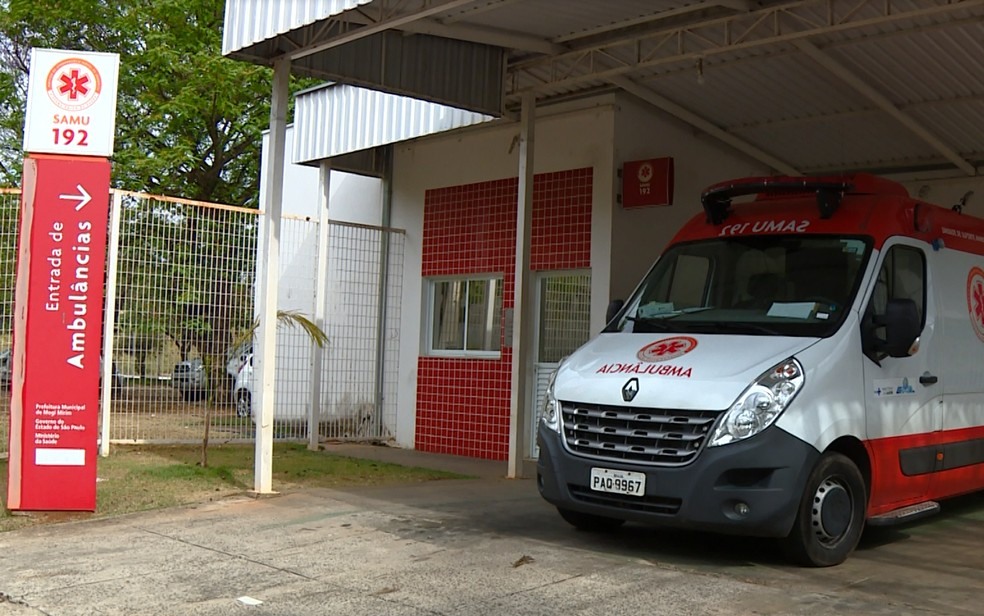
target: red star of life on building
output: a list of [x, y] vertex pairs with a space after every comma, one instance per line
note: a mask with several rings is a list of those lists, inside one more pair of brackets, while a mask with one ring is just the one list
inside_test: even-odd
[[77, 100], [81, 96], [85, 96], [90, 92], [87, 86], [89, 79], [88, 75], [80, 74], [78, 68], [74, 68], [68, 73], [63, 73], [58, 77], [62, 84], [58, 89], [61, 94], [67, 94], [69, 99], [73, 101]]

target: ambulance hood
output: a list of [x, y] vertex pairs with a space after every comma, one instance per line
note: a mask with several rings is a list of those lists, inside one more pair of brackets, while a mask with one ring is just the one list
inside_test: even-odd
[[[699, 410], [726, 410], [752, 382], [774, 365], [802, 351], [817, 342], [819, 338], [709, 334], [667, 334], [609, 333], [600, 335], [579, 349], [562, 364], [555, 381], [555, 396], [562, 401], [651, 408], [669, 408]], [[622, 389], [633, 378], [638, 379], [638, 392], [629, 403], [623, 399]]]

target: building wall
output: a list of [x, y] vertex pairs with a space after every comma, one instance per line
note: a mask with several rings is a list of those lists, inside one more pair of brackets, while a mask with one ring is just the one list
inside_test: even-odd
[[[278, 309], [298, 312], [309, 317], [315, 316], [315, 292], [317, 275], [318, 227], [321, 203], [321, 172], [317, 167], [288, 163], [284, 170], [278, 290]], [[310, 405], [311, 377], [311, 342], [300, 329], [280, 327], [277, 332], [277, 350], [276, 411], [278, 419], [303, 419]], [[381, 220], [383, 188], [381, 179], [334, 171], [330, 175], [328, 216], [330, 220], [379, 226]], [[359, 270], [349, 265], [348, 270], [330, 279], [327, 309], [332, 319], [324, 328], [345, 331], [362, 331], [366, 318], [361, 312], [332, 309], [353, 287], [348, 278], [376, 280], [375, 270]], [[262, 290], [260, 284], [266, 265], [265, 235], [261, 233], [257, 248], [256, 279], [254, 306], [259, 310]], [[269, 133], [264, 131], [260, 179], [264, 181], [268, 161]], [[331, 391], [324, 394], [325, 412], [338, 413], [337, 396]], [[294, 128], [288, 125], [285, 142], [287, 156], [291, 152]], [[260, 210], [266, 210], [265, 192], [260, 188]], [[358, 408], [362, 400], [357, 398], [342, 406]], [[341, 345], [336, 342], [335, 353], [339, 354]], [[370, 301], [363, 298], [345, 301]]]
[[[501, 355], [498, 359], [433, 357], [422, 355], [418, 361], [416, 407], [415, 449], [498, 460], [508, 458], [512, 353], [503, 318], [499, 326]], [[515, 307], [515, 268], [518, 177], [426, 190], [424, 211], [422, 275], [426, 277], [477, 274], [503, 274], [503, 313]], [[533, 189], [530, 270], [534, 271], [586, 269], [590, 266], [592, 184], [592, 167], [535, 175]]]
[[619, 95], [615, 126], [615, 164], [620, 168], [625, 161], [670, 157], [674, 158], [675, 176], [674, 198], [671, 205], [626, 210], [616, 204], [612, 211], [611, 298], [627, 298], [678, 229], [694, 215], [702, 212], [699, 198], [702, 191], [711, 184], [733, 178], [757, 175], [772, 175], [768, 168], [712, 138], [674, 119], [629, 95]]
[[[438, 363], [424, 354], [425, 299], [423, 274], [425, 261], [424, 224], [428, 191], [493, 182], [514, 182], [518, 172], [518, 123], [500, 122], [398, 145], [394, 157], [393, 206], [392, 225], [407, 230], [401, 340], [397, 442], [404, 446], [416, 446], [418, 414], [424, 409], [423, 434], [430, 448], [435, 442], [452, 443], [449, 433], [465, 431], [483, 425], [480, 429], [494, 440], [477, 441], [469, 455], [505, 459], [509, 421], [509, 350], [505, 349], [501, 360], [464, 360], [451, 372], [440, 373]], [[613, 156], [614, 98], [600, 98], [538, 112], [535, 135], [534, 173], [539, 174], [590, 168], [590, 246], [588, 254], [594, 283], [599, 289], [597, 306], [592, 305], [593, 329], [600, 329], [607, 301], [608, 277], [607, 258], [600, 269], [597, 260], [608, 253], [610, 240], [609, 221], [614, 185]], [[450, 383], [470, 398], [458, 400], [456, 415], [447, 417], [435, 432], [434, 393], [439, 381], [447, 391]], [[534, 240], [546, 254], [554, 254], [558, 238], [545, 233]], [[482, 210], [491, 205], [473, 205], [478, 209], [462, 218], [474, 221], [481, 217], [485, 231], [493, 229]], [[511, 247], [497, 255], [497, 265], [507, 262], [513, 267], [514, 253]], [[488, 404], [488, 394], [493, 396], [497, 410], [490, 415], [479, 415], [482, 406]], [[513, 194], [508, 200], [514, 209], [517, 195]], [[491, 241], [494, 253], [497, 241], [505, 241], [503, 237]], [[514, 217], [509, 233], [515, 237]], [[424, 396], [418, 401], [418, 385]]]
[[[607, 95], [586, 101], [537, 111], [534, 165], [536, 174], [589, 167], [593, 170], [589, 260], [592, 279], [591, 332], [601, 330], [609, 299], [627, 296], [680, 226], [700, 210], [699, 195], [707, 185], [732, 177], [769, 174], [769, 169], [627, 95]], [[397, 438], [401, 445], [487, 457], [504, 458], [508, 441], [509, 363], [508, 348], [499, 361], [459, 360], [453, 365], [425, 355], [423, 336], [425, 317], [424, 279], [432, 244], [425, 239], [425, 214], [431, 191], [515, 178], [518, 167], [518, 124], [502, 122], [396, 146], [393, 189], [393, 225], [408, 230], [406, 254]], [[623, 161], [672, 156], [675, 162], [675, 196], [671, 206], [626, 210], [615, 202], [621, 181], [615, 176]], [[503, 237], [514, 235], [514, 225], [507, 230], [496, 227]], [[467, 430], [477, 430], [483, 435], [468, 441]], [[500, 255], [506, 262], [514, 259], [511, 248]], [[490, 229], [494, 215], [486, 210], [486, 229]], [[546, 237], [534, 237], [532, 252]], [[477, 415], [491, 404], [493, 410], [488, 415]], [[456, 257], [446, 256], [446, 261], [453, 264]], [[463, 218], [476, 216], [464, 211]]]
[[[329, 216], [330, 220], [371, 225], [381, 225], [382, 207], [382, 182], [379, 178], [367, 177], [332, 170], [329, 182]], [[286, 130], [285, 147], [288, 159], [285, 164], [282, 197], [282, 210], [285, 215], [309, 217], [316, 220], [319, 216], [320, 170], [316, 167], [289, 162], [294, 135], [294, 128], [291, 124]], [[269, 131], [264, 131], [261, 161], [261, 182], [265, 178], [268, 155]], [[260, 189], [260, 209], [265, 209], [265, 192]]]
[[967, 197], [963, 212], [976, 217], [984, 217], [984, 178], [956, 177], [958, 178], [893, 178], [902, 182], [911, 196], [923, 199], [930, 203], [946, 207], [951, 207], [959, 203], [962, 198]]

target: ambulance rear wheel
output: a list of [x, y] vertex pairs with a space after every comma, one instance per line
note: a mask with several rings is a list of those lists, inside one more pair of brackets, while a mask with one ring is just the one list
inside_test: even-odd
[[867, 500], [864, 480], [856, 465], [847, 457], [838, 453], [827, 453], [822, 456], [811, 473], [806, 486], [792, 531], [786, 539], [784, 547], [789, 557], [798, 563], [806, 566], [823, 567], [836, 565], [844, 561], [855, 548], [863, 531]]
[[624, 524], [625, 520], [595, 515], [566, 509], [558, 507], [558, 512], [564, 520], [579, 530], [587, 532], [606, 532], [614, 530]]

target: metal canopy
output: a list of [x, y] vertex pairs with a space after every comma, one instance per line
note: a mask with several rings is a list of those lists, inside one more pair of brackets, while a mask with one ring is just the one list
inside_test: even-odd
[[295, 125], [298, 129], [294, 136], [291, 163], [317, 165], [321, 160], [332, 159], [332, 168], [360, 174], [382, 176], [386, 164], [377, 148], [423, 136], [488, 121], [491, 116], [421, 100], [343, 84], [333, 84], [314, 88], [298, 93], [295, 98]]
[[[789, 1], [713, 0], [682, 2], [644, 0], [228, 0], [224, 51], [234, 57], [265, 64], [282, 55], [291, 57], [294, 72], [313, 74], [390, 91], [495, 114], [492, 76], [476, 81], [476, 71], [495, 71], [491, 56], [433, 66], [413, 58], [446, 56], [456, 52], [434, 46], [437, 37], [477, 44], [474, 50], [502, 48], [506, 65], [499, 110], [517, 110], [522, 96], [532, 92], [539, 106], [558, 100], [621, 88], [784, 173], [818, 173], [865, 170], [883, 173], [936, 170], [946, 175], [974, 175], [984, 162], [984, 20], [984, 0], [803, 0]], [[378, 74], [379, 58], [355, 50], [357, 41], [396, 31], [422, 43], [416, 51], [403, 46], [401, 70], [420, 73], [395, 87]], [[339, 65], [349, 66], [361, 79], [335, 74]], [[257, 6], [248, 21], [236, 16]], [[373, 48], [383, 49], [395, 39], [387, 38]]]

